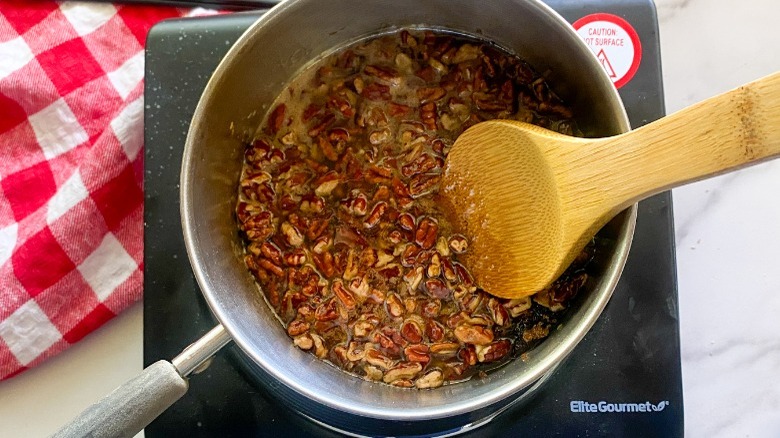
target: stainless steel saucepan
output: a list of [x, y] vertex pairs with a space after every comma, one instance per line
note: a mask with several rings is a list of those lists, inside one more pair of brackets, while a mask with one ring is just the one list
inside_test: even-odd
[[252, 136], [270, 105], [288, 81], [313, 60], [359, 38], [402, 26], [421, 25], [443, 28], [492, 40], [528, 61], [538, 71], [543, 72], [556, 93], [573, 106], [579, 126], [587, 136], [608, 136], [629, 130], [628, 119], [617, 92], [593, 54], [566, 21], [541, 2], [534, 0], [329, 0], [289, 0], [266, 13], [235, 43], [214, 73], [199, 102], [188, 135], [181, 174], [181, 213], [184, 238], [193, 270], [203, 295], [221, 324], [171, 362], [160, 361], [92, 407], [59, 432], [59, 436], [106, 436], [133, 435], [187, 391], [187, 375], [232, 339], [244, 353], [252, 374], [288, 407], [327, 426], [359, 434], [407, 435], [412, 428], [418, 434], [460, 430], [495, 415], [549, 375], [585, 335], [609, 300], [627, 257], [635, 222], [636, 206], [621, 213], [600, 232], [608, 244], [595, 261], [595, 273], [559, 328], [522, 360], [515, 360], [483, 378], [425, 391], [401, 389], [354, 378], [296, 348], [263, 298], [240, 256], [242, 246], [233, 214], [244, 147], [239, 138]]

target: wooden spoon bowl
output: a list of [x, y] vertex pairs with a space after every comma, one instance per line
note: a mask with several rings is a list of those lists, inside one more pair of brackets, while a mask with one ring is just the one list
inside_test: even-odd
[[550, 285], [569, 265], [602, 226], [628, 206], [664, 190], [780, 156], [780, 72], [695, 105], [628, 133], [600, 139], [570, 137], [522, 122], [503, 120], [483, 122], [471, 127], [458, 138], [447, 157], [440, 195], [453, 211], [455, 226], [472, 240], [464, 261], [480, 286], [493, 295], [508, 298], [528, 296]]

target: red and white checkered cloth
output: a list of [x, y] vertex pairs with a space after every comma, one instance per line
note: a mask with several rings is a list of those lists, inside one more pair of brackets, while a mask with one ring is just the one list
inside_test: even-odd
[[59, 353], [122, 311], [142, 296], [143, 246], [143, 97], [144, 43], [149, 28], [161, 19], [205, 12], [172, 8], [71, 2], [11, 1], [0, 1], [0, 379], [8, 378]]

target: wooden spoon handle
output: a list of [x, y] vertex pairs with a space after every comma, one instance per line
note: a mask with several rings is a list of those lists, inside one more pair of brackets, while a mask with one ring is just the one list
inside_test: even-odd
[[687, 108], [640, 128], [618, 136], [602, 139], [587, 147], [590, 163], [599, 163], [598, 169], [607, 169], [605, 175], [580, 169], [581, 178], [604, 178], [604, 195], [609, 197], [600, 208], [614, 214], [636, 202], [664, 190], [780, 156], [780, 73], [776, 73]]

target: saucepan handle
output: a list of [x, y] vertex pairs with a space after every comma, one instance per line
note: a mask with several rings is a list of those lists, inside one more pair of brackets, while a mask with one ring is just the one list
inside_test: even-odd
[[107, 437], [131, 437], [140, 431], [187, 392], [188, 382], [185, 377], [197, 370], [223, 346], [227, 344], [231, 338], [222, 325], [218, 325], [200, 339], [188, 347], [171, 362], [161, 360], [144, 369], [140, 374], [122, 385], [101, 400], [91, 406], [52, 436], [56, 438]]
[[89, 407], [70, 423], [53, 435], [58, 438], [95, 437], [131, 437], [141, 430], [187, 392], [188, 383], [170, 362], [161, 360], [149, 366], [138, 375], [122, 385], [98, 402]]

